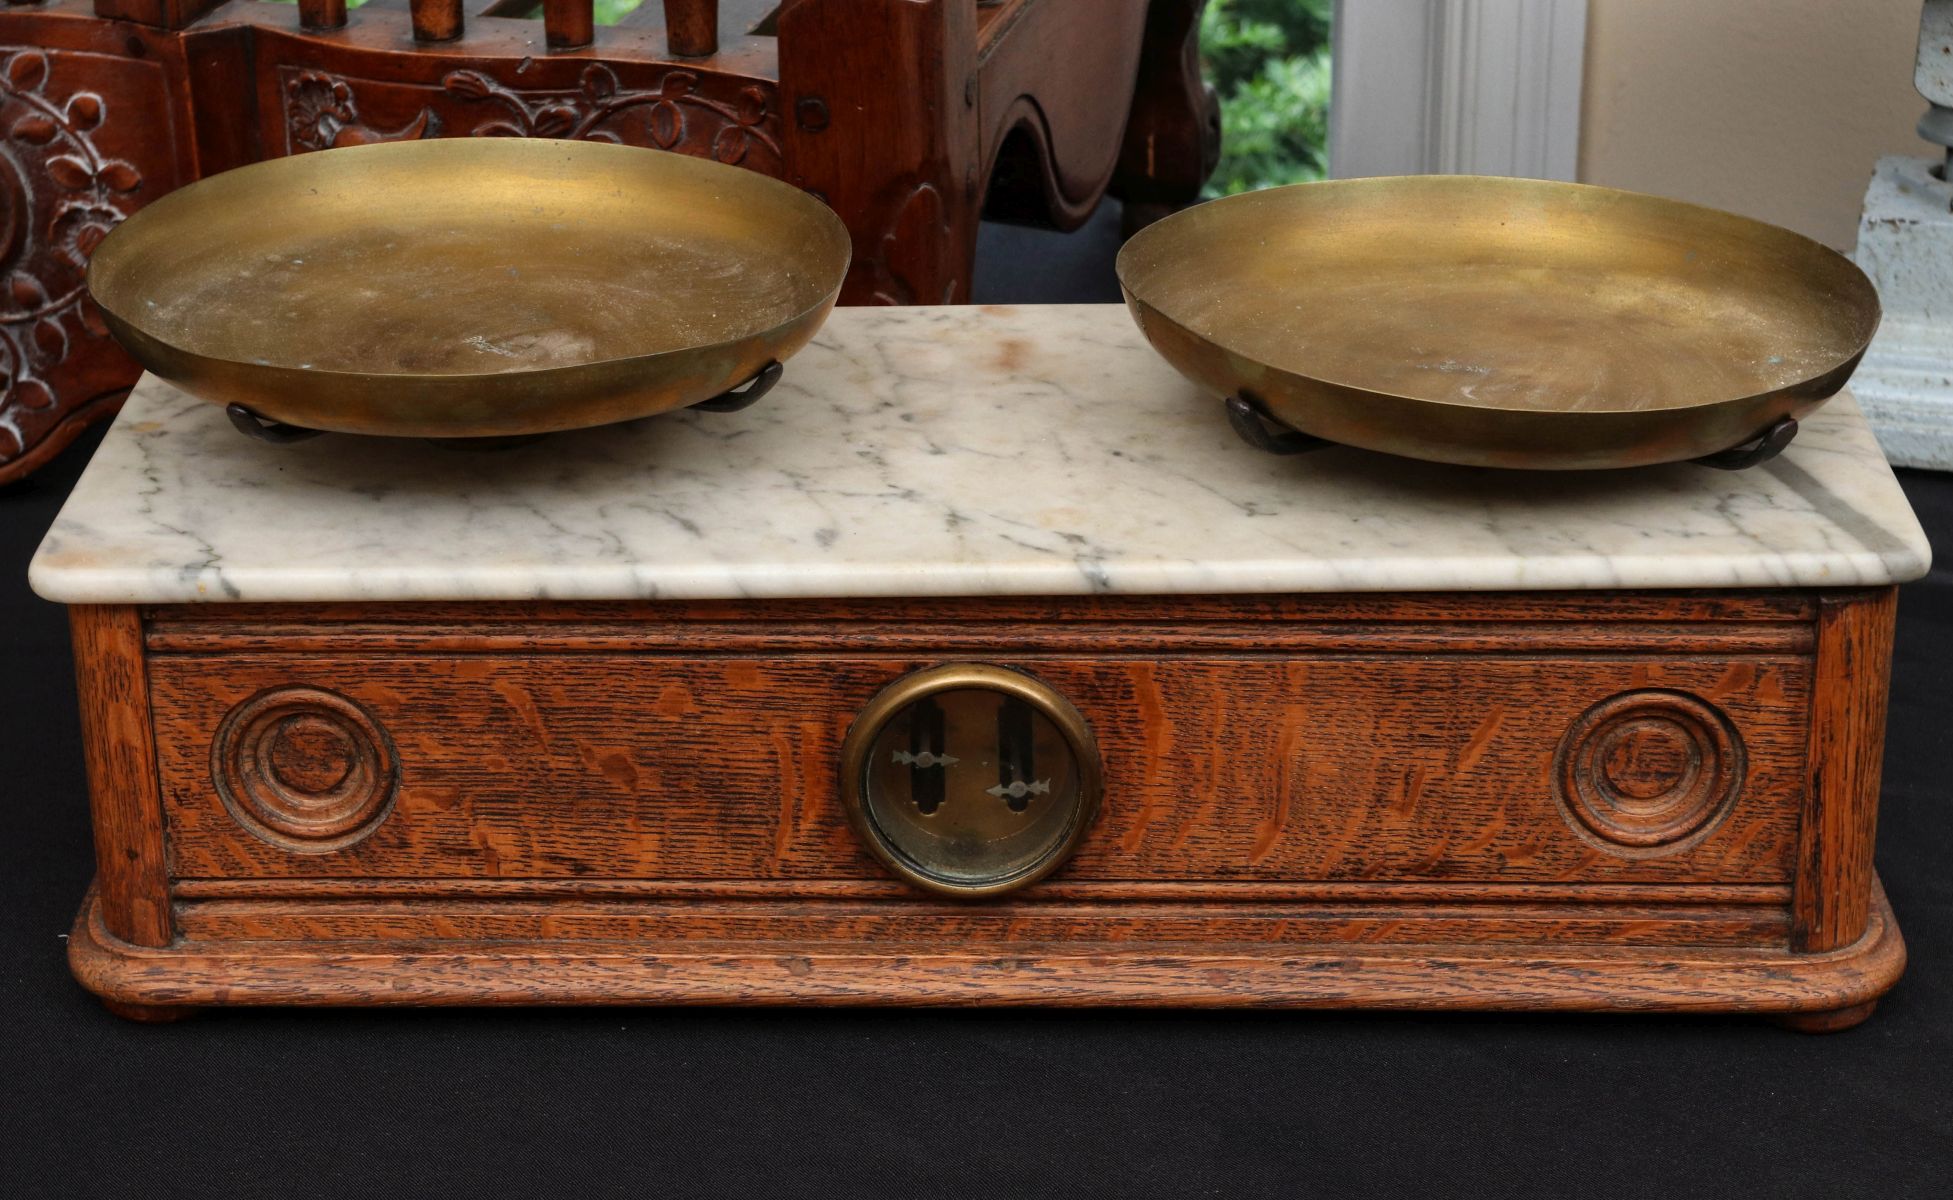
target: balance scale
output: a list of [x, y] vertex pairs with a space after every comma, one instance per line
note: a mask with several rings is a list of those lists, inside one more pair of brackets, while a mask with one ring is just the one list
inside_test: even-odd
[[1848, 392], [1813, 414], [1782, 458], [1743, 472], [1680, 465], [1608, 472], [1530, 473], [1434, 465], [1338, 447], [1281, 459], [1242, 445], [1207, 397], [1156, 356], [1121, 307], [839, 309], [764, 404], [740, 413], [680, 414], [489, 453], [340, 435], [274, 448], [238, 436], [218, 409], [145, 376], [32, 562], [35, 590], [72, 608], [99, 871], [69, 945], [74, 972], [117, 1013], [142, 1019], [239, 1004], [1036, 1004], [1758, 1012], [1816, 1030], [1855, 1024], [1901, 975], [1904, 947], [1872, 868], [1895, 587], [1927, 570], [1927, 542]]

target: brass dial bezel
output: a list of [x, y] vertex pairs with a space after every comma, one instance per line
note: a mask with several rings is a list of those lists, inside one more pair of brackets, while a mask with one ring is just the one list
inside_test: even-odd
[[[855, 717], [844, 740], [841, 761], [840, 794], [851, 825], [864, 845], [898, 878], [932, 893], [964, 899], [980, 899], [1015, 891], [1043, 879], [1068, 861], [1097, 819], [1103, 793], [1103, 767], [1095, 737], [1081, 712], [1055, 688], [1019, 670], [987, 663], [952, 663], [911, 672], [886, 686]], [[933, 695], [963, 689], [989, 690], [1016, 697], [1037, 709], [1063, 735], [1077, 767], [1078, 795], [1065, 836], [1029, 867], [1007, 876], [974, 884], [960, 883], [935, 875], [900, 851], [876, 824], [869, 810], [866, 779], [871, 749], [886, 723], [910, 704]]]

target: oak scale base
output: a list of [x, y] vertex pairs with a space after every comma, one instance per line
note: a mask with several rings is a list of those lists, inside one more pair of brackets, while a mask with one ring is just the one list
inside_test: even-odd
[[[604, 604], [75, 606], [73, 613], [94, 804], [99, 876], [69, 944], [74, 974], [123, 1016], [156, 1020], [223, 1005], [833, 1004], [1333, 1007], [1763, 1013], [1816, 1032], [1861, 1021], [1904, 969], [1904, 946], [1871, 869], [1894, 596], [1883, 590]], [[882, 688], [943, 662], [992, 662], [1037, 679], [1078, 706], [1104, 764], [1105, 802], [1056, 874], [981, 900], [934, 895], [890, 874], [848, 822], [840, 786], [845, 735]]]

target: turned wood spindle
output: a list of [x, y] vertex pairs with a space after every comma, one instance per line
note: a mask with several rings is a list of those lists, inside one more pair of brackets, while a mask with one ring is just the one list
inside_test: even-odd
[[301, 27], [308, 30], [326, 30], [342, 28], [347, 24], [347, 0], [297, 0]]
[[674, 57], [709, 57], [718, 50], [718, 0], [663, 0], [668, 49]]
[[463, 32], [464, 22], [461, 0], [410, 0], [412, 33], [416, 42], [444, 42], [459, 38]]
[[590, 45], [594, 39], [593, 0], [544, 0], [543, 16], [547, 45], [553, 48], [576, 48]]

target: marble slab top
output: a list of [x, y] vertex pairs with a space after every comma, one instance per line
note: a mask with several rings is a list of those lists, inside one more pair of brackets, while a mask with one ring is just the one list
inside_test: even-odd
[[560, 435], [511, 451], [459, 451], [416, 441], [330, 436], [279, 448], [239, 435], [219, 409], [145, 376], [32, 560], [31, 583], [44, 598], [70, 603], [921, 596], [1851, 586], [1910, 580], [1928, 568], [1928, 543], [1853, 400], [1841, 395], [1814, 416], [1782, 459], [1738, 473], [1685, 465], [1594, 473], [1529, 473], [1433, 465], [1339, 447], [1283, 459], [1249, 448], [1230, 431], [1221, 402], [1185, 381], [1148, 348], [1120, 305], [839, 309], [766, 400], [736, 415], [690, 412]]

